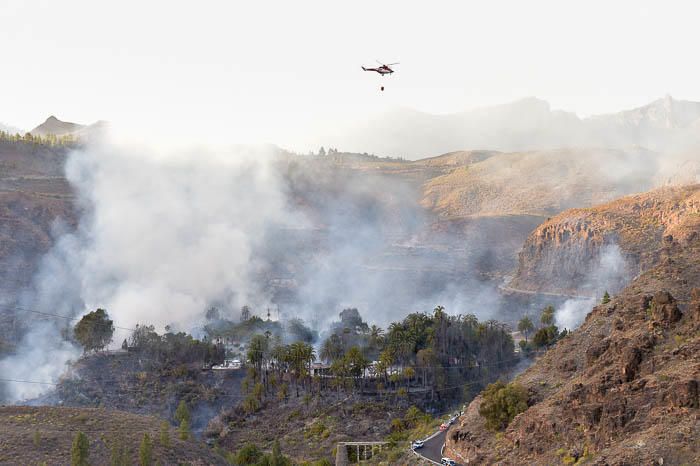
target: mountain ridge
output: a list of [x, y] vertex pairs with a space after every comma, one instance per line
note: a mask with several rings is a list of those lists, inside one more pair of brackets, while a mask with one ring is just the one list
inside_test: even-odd
[[679, 145], [694, 144], [700, 141], [700, 102], [677, 100], [667, 96], [636, 108], [581, 118], [573, 112], [552, 109], [547, 101], [534, 97], [530, 97], [503, 104], [446, 114], [432, 114], [412, 109], [400, 108], [372, 116], [352, 127], [335, 129], [324, 136], [324, 143], [358, 152], [366, 152], [405, 157], [414, 160], [423, 158], [428, 154], [445, 153], [457, 150], [471, 150], [488, 149], [508, 152], [568, 147], [593, 146], [613, 148], [625, 148], [638, 145], [653, 150], [661, 150]]

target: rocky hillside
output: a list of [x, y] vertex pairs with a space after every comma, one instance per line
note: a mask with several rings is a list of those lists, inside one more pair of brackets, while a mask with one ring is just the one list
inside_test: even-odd
[[[162, 437], [162, 420], [149, 416], [143, 416], [110, 410], [98, 409], [46, 407], [7, 406], [0, 408], [0, 465], [70, 464], [72, 441], [77, 432], [85, 433], [89, 442], [89, 464], [97, 465], [118, 464], [139, 464], [139, 450], [144, 434], [148, 433], [152, 441], [152, 464], [224, 465], [229, 464], [199, 441], [179, 439], [175, 427], [170, 427]], [[113, 463], [114, 449], [124, 451], [125, 462]]]
[[[447, 454], [470, 464], [570, 464], [585, 460], [587, 464], [613, 465], [632, 464], [698, 464], [700, 459], [700, 289], [694, 288], [700, 280], [700, 224], [697, 210], [698, 186], [675, 190], [666, 190], [629, 198], [594, 209], [597, 221], [630, 218], [633, 213], [650, 224], [637, 223], [639, 230], [627, 233], [626, 225], [618, 224], [620, 235], [632, 234], [637, 252], [650, 263], [646, 270], [608, 303], [596, 306], [581, 326], [550, 349], [515, 381], [528, 391], [528, 408], [514, 419], [502, 433], [486, 430], [484, 420], [478, 413], [481, 397], [472, 402], [457, 426], [448, 433]], [[561, 219], [578, 215], [575, 211], [563, 214]], [[580, 234], [588, 237], [582, 226]], [[629, 217], [619, 216], [628, 210]]]
[[[611, 290], [622, 286], [635, 276], [657, 263], [665, 241], [678, 241], [684, 244], [695, 239], [700, 219], [700, 184], [681, 187], [668, 187], [642, 194], [630, 196], [592, 208], [568, 210], [548, 220], [534, 230], [527, 239], [520, 253], [517, 273], [510, 286], [517, 289], [537, 291], [590, 294], [604, 286]], [[616, 283], [603, 283], [615, 279]]]

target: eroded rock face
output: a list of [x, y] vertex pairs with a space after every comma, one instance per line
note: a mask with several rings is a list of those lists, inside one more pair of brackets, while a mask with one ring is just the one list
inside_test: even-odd
[[609, 290], [619, 290], [631, 281], [633, 277], [655, 265], [669, 260], [673, 248], [691, 243], [697, 238], [700, 221], [697, 216], [700, 211], [700, 185], [675, 188], [666, 188], [639, 195], [632, 196], [593, 208], [569, 210], [550, 219], [531, 233], [520, 252], [517, 272], [511, 284], [513, 288], [534, 291], [558, 292], [587, 295], [600, 284], [596, 280], [605, 274], [605, 256], [611, 248], [619, 248], [620, 270], [616, 271], [616, 277], [605, 277], [608, 282], [613, 278], [617, 281], [606, 286]]

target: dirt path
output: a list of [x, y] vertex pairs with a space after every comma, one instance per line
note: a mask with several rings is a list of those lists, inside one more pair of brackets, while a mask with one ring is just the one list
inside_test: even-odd
[[532, 295], [538, 295], [558, 297], [578, 299], [587, 300], [591, 299], [595, 299], [595, 297], [579, 295], [560, 293], [538, 291], [526, 290], [519, 289], [513, 288], [506, 286], [502, 285], [498, 287], [500, 291], [508, 293], [514, 293]]

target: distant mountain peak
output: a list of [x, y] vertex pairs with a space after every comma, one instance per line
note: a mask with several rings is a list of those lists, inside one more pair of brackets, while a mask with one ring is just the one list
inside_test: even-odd
[[33, 135], [42, 135], [40, 136], [51, 134], [58, 136], [70, 134], [82, 129], [86, 126], [80, 124], [59, 120], [55, 115], [51, 115], [41, 124], [29, 132]]
[[673, 98], [670, 94], [666, 95], [646, 105], [616, 114], [618, 119], [624, 124], [638, 127], [643, 126], [670, 129], [686, 128], [693, 125], [700, 117], [700, 103], [691, 101], [679, 100]]

